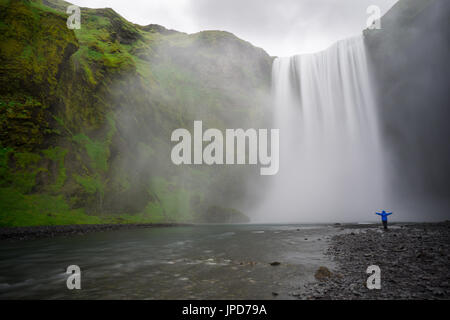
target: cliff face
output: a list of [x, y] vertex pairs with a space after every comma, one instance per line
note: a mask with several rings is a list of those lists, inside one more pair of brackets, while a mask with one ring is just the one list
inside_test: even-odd
[[45, 1], [16, 1], [0, 0], [0, 212], [0, 225], [24, 225], [113, 222], [190, 221], [203, 215], [208, 207], [243, 203], [247, 170], [200, 167], [176, 167], [170, 163], [171, 133], [175, 128], [191, 128], [194, 120], [203, 120], [204, 128], [255, 128], [263, 122], [270, 84], [271, 58], [263, 51], [227, 32], [209, 31], [188, 35], [156, 25], [140, 26], [130, 23], [110, 9], [81, 9], [81, 30], [69, 30], [66, 25], [68, 3], [59, 0]]
[[395, 174], [392, 178], [394, 192], [413, 197], [419, 196], [440, 197], [447, 200], [450, 195], [450, 151], [448, 140], [450, 129], [448, 122], [450, 111], [448, 84], [449, 64], [449, 35], [448, 21], [450, 14], [450, 3], [445, 0], [400, 0], [381, 20], [381, 30], [365, 30], [365, 39], [378, 93], [382, 126], [385, 140], [389, 147], [392, 156], [390, 164]]

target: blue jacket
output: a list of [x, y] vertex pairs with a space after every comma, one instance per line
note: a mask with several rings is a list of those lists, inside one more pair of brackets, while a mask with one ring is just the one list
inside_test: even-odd
[[376, 212], [376, 214], [381, 216], [382, 221], [387, 221], [387, 216], [392, 214], [392, 212], [385, 212], [384, 210], [380, 213]]

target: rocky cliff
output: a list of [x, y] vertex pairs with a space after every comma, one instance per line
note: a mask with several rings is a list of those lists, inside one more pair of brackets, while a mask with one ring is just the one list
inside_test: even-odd
[[365, 39], [375, 82], [377, 86], [382, 128], [384, 139], [390, 150], [390, 168], [394, 173], [391, 178], [392, 193], [398, 194], [414, 204], [417, 199], [429, 198], [434, 201], [438, 198], [445, 200], [450, 197], [450, 151], [448, 140], [450, 129], [448, 122], [450, 118], [450, 98], [448, 85], [449, 65], [450, 31], [448, 24], [450, 13], [450, 2], [445, 0], [400, 0], [381, 20], [381, 30], [365, 30]]

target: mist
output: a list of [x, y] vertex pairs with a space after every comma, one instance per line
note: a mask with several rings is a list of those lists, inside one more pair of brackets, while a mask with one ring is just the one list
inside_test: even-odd
[[[263, 51], [227, 32], [211, 31], [188, 35], [180, 32], [162, 31], [164, 34], [152, 33], [152, 40], [137, 53], [143, 64], [136, 75], [128, 74], [115, 85], [122, 90], [112, 90], [112, 103], [116, 109], [115, 116], [117, 131], [117, 140], [110, 160], [112, 164], [111, 176], [125, 175], [130, 187], [124, 195], [120, 187], [106, 195], [104, 209], [119, 213], [124, 210], [136, 214], [151, 212], [153, 204], [161, 206], [164, 219], [171, 220], [177, 219], [190, 220], [216, 206], [241, 210], [246, 213], [263, 195], [264, 185], [260, 184], [256, 191], [253, 185], [260, 177], [260, 165], [177, 165], [171, 162], [171, 151], [176, 143], [170, 141], [173, 130], [183, 128], [193, 133], [194, 121], [199, 120], [203, 121], [203, 129], [216, 128], [224, 133], [226, 129], [268, 128], [268, 114], [270, 98], [270, 76], [272, 59]], [[123, 92], [123, 82], [130, 84], [127, 96], [117, 96], [116, 92]], [[155, 26], [142, 27], [150, 31]], [[150, 76], [141, 78], [141, 74]]]
[[[344, 39], [321, 51], [281, 58], [272, 58], [263, 50], [225, 31], [207, 31], [191, 34], [169, 30], [157, 25], [139, 26], [149, 34], [133, 53], [139, 58], [136, 73], [127, 73], [116, 80], [117, 90], [111, 90], [110, 98], [117, 130], [111, 149], [109, 176], [113, 182], [109, 183], [99, 211], [136, 214], [151, 213], [157, 207], [162, 220], [189, 220], [215, 206], [237, 209], [249, 216], [252, 222], [356, 222], [376, 220], [375, 211], [385, 210], [394, 211], [396, 219], [403, 221], [433, 221], [448, 218], [449, 198], [449, 153], [445, 137], [449, 134], [445, 121], [448, 115], [445, 70], [448, 45], [445, 28], [441, 28], [447, 6], [443, 1], [429, 1], [430, 7], [416, 3], [422, 13], [414, 20], [404, 21], [398, 17], [398, 12], [404, 12], [404, 1], [397, 4], [382, 20], [382, 30], [366, 30], [363, 35]], [[178, 166], [169, 161], [172, 147], [170, 136], [175, 129], [184, 128], [192, 132], [194, 120], [202, 120], [205, 129], [280, 129], [280, 170], [276, 176], [260, 176], [258, 166], [244, 165], [196, 165]], [[433, 103], [433, 108], [423, 109], [423, 104]]]

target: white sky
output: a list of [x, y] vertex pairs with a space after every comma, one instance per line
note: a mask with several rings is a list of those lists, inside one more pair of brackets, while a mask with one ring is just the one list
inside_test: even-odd
[[140, 25], [159, 24], [167, 28], [189, 33], [205, 30], [223, 30], [231, 32], [254, 45], [262, 48], [271, 55], [280, 56], [286, 56], [323, 50], [336, 41], [351, 36], [358, 34], [364, 29], [369, 15], [366, 11], [370, 5], [377, 5], [383, 14], [398, 0], [127, 0], [69, 0], [69, 2], [83, 7], [98, 8], [108, 7], [113, 9], [129, 21]]

